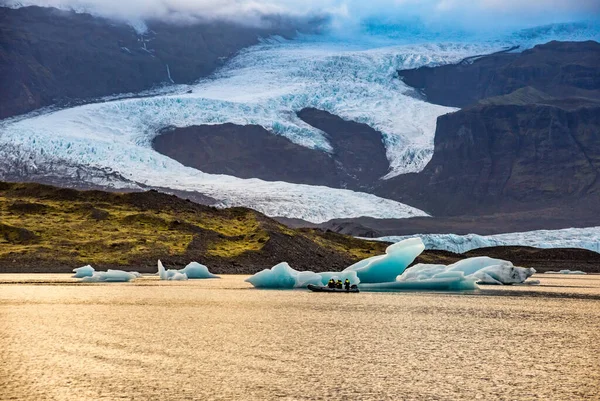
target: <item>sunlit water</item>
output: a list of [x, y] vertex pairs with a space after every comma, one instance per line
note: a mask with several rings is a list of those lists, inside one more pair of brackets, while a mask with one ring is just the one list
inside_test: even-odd
[[65, 275], [1, 275], [0, 280], [0, 399], [59, 400], [136, 399], [173, 400], [196, 399], [360, 399], [364, 400], [405, 399], [543, 399], [547, 400], [598, 399], [600, 376], [600, 276], [574, 277], [541, 277], [542, 285], [537, 287], [486, 287], [474, 294], [419, 293], [317, 294], [304, 291], [261, 291], [250, 288], [242, 276], [229, 276], [217, 281], [161, 282], [151, 276], [126, 284], [77, 284]]

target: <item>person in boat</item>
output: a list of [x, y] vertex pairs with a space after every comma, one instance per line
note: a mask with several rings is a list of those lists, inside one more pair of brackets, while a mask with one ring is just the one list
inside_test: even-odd
[[349, 291], [350, 289], [350, 281], [347, 277], [344, 282], [344, 286], [346, 291]]
[[331, 278], [328, 283], [328, 288], [335, 288], [336, 285], [334, 280], [335, 279]]
[[336, 288], [339, 289], [343, 289], [342, 281], [339, 278], [336, 283]]

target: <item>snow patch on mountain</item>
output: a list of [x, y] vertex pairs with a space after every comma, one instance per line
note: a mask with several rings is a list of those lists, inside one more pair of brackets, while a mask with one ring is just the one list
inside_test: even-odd
[[443, 250], [457, 253], [461, 253], [480, 248], [502, 246], [527, 246], [539, 248], [576, 248], [585, 249], [600, 253], [600, 227], [590, 227], [588, 228], [572, 228], [557, 230], [541, 230], [484, 236], [473, 234], [464, 235], [448, 234], [423, 234], [408, 236], [396, 236], [380, 237], [375, 240], [395, 243], [408, 238], [420, 237], [428, 250]]

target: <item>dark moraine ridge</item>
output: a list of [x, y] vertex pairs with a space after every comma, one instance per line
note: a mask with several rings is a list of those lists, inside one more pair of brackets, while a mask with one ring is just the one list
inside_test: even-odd
[[153, 140], [153, 146], [155, 150], [180, 162], [185, 165], [209, 173], [230, 175], [242, 178], [258, 178], [270, 181], [283, 181], [302, 184], [323, 185], [333, 187], [368, 190], [372, 188], [380, 177], [387, 173], [388, 165], [381, 134], [364, 124], [344, 120], [327, 112], [314, 109], [304, 109], [297, 114], [302, 120], [324, 132], [333, 148], [331, 153], [304, 147], [296, 144], [284, 137], [276, 135], [259, 126], [253, 125], [243, 126], [232, 124], [206, 125], [165, 130]]
[[300, 29], [309, 29], [310, 23], [273, 19], [265, 22], [265, 27], [249, 27], [222, 21], [191, 24], [168, 24], [156, 21], [147, 21], [148, 31], [142, 36], [127, 24], [85, 14], [45, 7], [25, 7], [14, 9], [0, 6], [0, 115], [1, 119], [53, 104], [67, 105], [117, 93], [139, 92], [164, 83], [188, 83], [208, 75], [242, 48], [258, 43], [259, 38], [276, 34], [291, 37]]

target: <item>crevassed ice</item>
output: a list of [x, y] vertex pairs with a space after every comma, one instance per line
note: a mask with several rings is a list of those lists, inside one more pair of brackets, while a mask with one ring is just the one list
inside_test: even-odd
[[[422, 239], [427, 249], [444, 250], [456, 253], [463, 253], [474, 249], [497, 246], [529, 246], [539, 248], [575, 248], [586, 249], [596, 252], [600, 252], [600, 227], [590, 227], [586, 228], [572, 228], [556, 230], [540, 230], [483, 236], [475, 234], [462, 235], [450, 234], [422, 234], [416, 235]], [[386, 242], [399, 242], [412, 236], [390, 236], [376, 239]]]
[[567, 38], [570, 33], [558, 32], [546, 37], [489, 39], [461, 38], [454, 43], [439, 43], [439, 39], [406, 38], [391, 40], [356, 40], [344, 42], [326, 37], [301, 37], [296, 41], [270, 40], [241, 52], [216, 74], [191, 86], [177, 86], [148, 97], [121, 99], [86, 105], [29, 117], [12, 119], [0, 123], [0, 153], [8, 158], [15, 151], [28, 155], [27, 161], [31, 167], [62, 162], [114, 171], [133, 182], [147, 185], [202, 192], [221, 201], [221, 206], [249, 206], [272, 216], [285, 216], [320, 222], [334, 218], [366, 216], [385, 218], [401, 218], [425, 214], [420, 211], [395, 202], [360, 193], [317, 187], [237, 179], [227, 176], [206, 174], [183, 166], [151, 149], [152, 139], [165, 127], [223, 123], [256, 124], [306, 147], [328, 151], [332, 149], [323, 133], [297, 119], [296, 112], [306, 107], [316, 107], [349, 119], [365, 123], [382, 132], [390, 165], [388, 177], [422, 170], [432, 156], [436, 117], [455, 109], [430, 104], [416, 98], [413, 90], [405, 86], [396, 76], [399, 69], [454, 62], [468, 56], [496, 51], [516, 42], [528, 45], [554, 38]]

